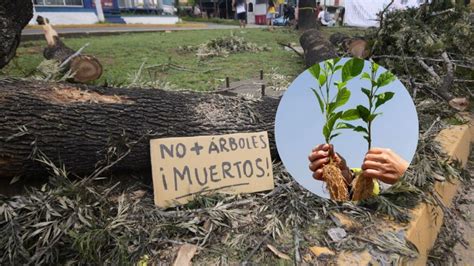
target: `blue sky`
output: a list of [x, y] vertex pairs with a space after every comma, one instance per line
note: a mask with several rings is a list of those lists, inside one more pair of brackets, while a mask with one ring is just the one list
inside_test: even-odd
[[[324, 182], [313, 180], [309, 165], [308, 156], [314, 147], [325, 142], [322, 132], [324, 118], [321, 113], [315, 96], [310, 88], [317, 88], [318, 83], [309, 72], [305, 71], [296, 78], [285, 93], [278, 107], [275, 124], [275, 135], [278, 152], [287, 170], [297, 182], [310, 191], [322, 197], [329, 198], [329, 194], [324, 188]], [[372, 147], [390, 148], [410, 163], [417, 148], [418, 138], [418, 118], [415, 107], [410, 95], [401, 82], [398, 79], [387, 86], [380, 88], [379, 92], [390, 91], [395, 92], [394, 97], [377, 110], [383, 114], [375, 119], [372, 124], [373, 130], [373, 136]], [[361, 134], [348, 130], [341, 130], [342, 134], [338, 136], [332, 141], [337, 152], [341, 154], [347, 161], [349, 167], [360, 167], [367, 150], [367, 143]], [[351, 91], [351, 97], [347, 104], [336, 110], [345, 110], [361, 104], [367, 107], [368, 101], [367, 96], [359, 89], [363, 87], [370, 88], [370, 82], [357, 77], [348, 82], [347, 88]], [[370, 72], [370, 62], [365, 60], [364, 72]], [[340, 70], [334, 75], [333, 80], [340, 80]], [[351, 121], [353, 125], [363, 125], [361, 120]], [[380, 66], [376, 76], [387, 70]], [[343, 64], [348, 58], [342, 60], [337, 64]]]

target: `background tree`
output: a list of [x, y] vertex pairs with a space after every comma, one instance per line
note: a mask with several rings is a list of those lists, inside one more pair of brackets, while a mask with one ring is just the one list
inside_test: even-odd
[[33, 8], [31, 0], [2, 0], [0, 3], [0, 69], [4, 67], [14, 56], [17, 48], [20, 42], [21, 34], [22, 29], [26, 26], [33, 16]]

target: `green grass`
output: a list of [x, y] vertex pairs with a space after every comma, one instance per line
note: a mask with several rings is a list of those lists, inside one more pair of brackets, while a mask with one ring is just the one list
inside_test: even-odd
[[194, 22], [211, 23], [229, 25], [239, 25], [239, 21], [234, 19], [230, 19], [212, 18], [207, 18], [195, 17], [191, 17], [186, 16], [181, 18], [183, 21]]
[[[103, 64], [104, 72], [101, 78], [93, 83], [98, 85], [109, 84], [117, 86], [131, 84], [131, 75], [137, 72], [144, 61], [146, 66], [167, 63], [169, 58], [176, 64], [191, 69], [219, 69], [205, 73], [193, 73], [188, 71], [170, 70], [162, 72], [156, 72], [156, 76], [149, 75], [147, 71], [143, 71], [142, 78], [148, 81], [156, 79], [162, 82], [166, 82], [178, 89], [186, 89], [202, 91], [214, 89], [224, 84], [225, 77], [230, 77], [230, 81], [243, 80], [258, 77], [260, 68], [267, 72], [273, 71], [294, 78], [305, 69], [302, 59], [293, 52], [284, 50], [277, 42], [287, 42], [299, 43], [299, 32], [278, 28], [277, 30], [269, 31], [265, 29], [225, 30], [206, 30], [162, 32], [152, 33], [132, 33], [112, 36], [73, 38], [63, 38], [64, 42], [73, 49], [78, 49], [87, 43], [91, 43], [83, 52], [96, 56]], [[211, 39], [232, 34], [231, 32], [257, 44], [270, 46], [272, 50], [255, 53], [248, 52], [232, 54], [227, 57], [215, 57], [207, 60], [199, 61], [193, 52], [184, 53], [177, 50], [178, 46], [198, 45]], [[43, 40], [37, 41], [23, 42], [18, 49], [16, 58], [6, 67], [0, 71], [0, 75], [23, 77], [29, 76], [43, 59], [42, 51], [46, 44]], [[333, 31], [340, 28], [329, 29]]]

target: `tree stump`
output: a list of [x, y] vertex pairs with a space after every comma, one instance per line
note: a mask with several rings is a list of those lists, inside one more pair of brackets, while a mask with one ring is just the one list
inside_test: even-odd
[[66, 46], [60, 39], [57, 33], [49, 23], [48, 19], [38, 16], [37, 19], [38, 24], [43, 26], [45, 37], [48, 45], [44, 50], [43, 54], [46, 59], [51, 60], [55, 60], [61, 64], [63, 64], [64, 70], [70, 70], [73, 75], [73, 82], [85, 83], [96, 80], [102, 75], [103, 69], [101, 64], [95, 57], [81, 54], [76, 55], [76, 51]]

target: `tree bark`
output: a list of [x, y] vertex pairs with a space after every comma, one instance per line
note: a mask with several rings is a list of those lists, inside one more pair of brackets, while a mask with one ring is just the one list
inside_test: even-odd
[[0, 69], [7, 65], [14, 56], [17, 48], [20, 42], [22, 29], [26, 26], [33, 16], [33, 8], [31, 0], [2, 0], [0, 3]]
[[316, 7], [316, 1], [314, 0], [301, 0], [299, 1], [298, 12], [298, 29], [301, 30], [305, 30], [318, 28], [316, 13], [315, 14], [314, 10]]
[[5, 79], [0, 81], [0, 177], [4, 178], [18, 175], [29, 176], [36, 176], [44, 174], [44, 167], [31, 158], [32, 152], [45, 155], [56, 164], [63, 163], [68, 170], [77, 174], [87, 174], [92, 172], [100, 161], [113, 160], [112, 151], [119, 155], [128, 150], [131, 143], [141, 139], [131, 150], [127, 157], [112, 168], [116, 171], [150, 171], [149, 138], [155, 138], [225, 134], [230, 133], [268, 131], [273, 158], [277, 157], [273, 134], [274, 119], [279, 99], [267, 97], [257, 100], [250, 100], [239, 97], [228, 97], [217, 94], [190, 92], [179, 92], [154, 89], [131, 89], [98, 87], [64, 83], [50, 83]]
[[309, 67], [315, 64], [325, 60], [337, 57], [337, 54], [335, 48], [325, 37], [319, 30], [315, 29], [311, 29], [304, 32], [300, 38], [300, 43], [304, 51], [305, 62], [307, 67]]

